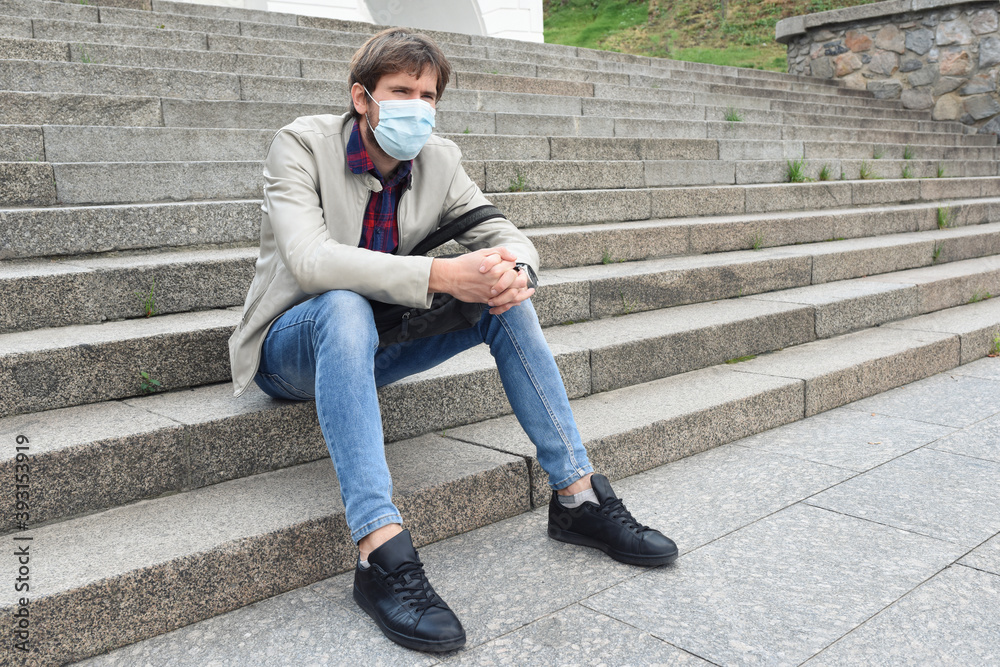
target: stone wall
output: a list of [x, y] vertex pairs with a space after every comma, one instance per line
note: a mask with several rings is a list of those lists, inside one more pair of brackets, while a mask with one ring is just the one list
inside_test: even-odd
[[788, 72], [840, 80], [848, 87], [872, 91], [877, 98], [900, 99], [908, 109], [930, 109], [935, 120], [957, 120], [983, 133], [1000, 134], [1000, 97], [997, 90], [1000, 73], [1000, 3], [993, 1], [894, 0], [785, 19], [777, 24], [777, 41], [787, 44]]

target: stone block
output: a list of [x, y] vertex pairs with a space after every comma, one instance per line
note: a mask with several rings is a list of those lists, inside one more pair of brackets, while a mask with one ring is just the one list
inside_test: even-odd
[[739, 364], [734, 371], [803, 379], [806, 383], [806, 417], [865, 398], [957, 366], [959, 362], [959, 343], [957, 336], [927, 332], [899, 330], [876, 328], [828, 339], [819, 340]]
[[972, 67], [970, 55], [968, 51], [962, 49], [946, 52], [942, 56], [939, 67], [941, 75], [946, 76], [963, 76], [969, 73]]
[[43, 127], [29, 126], [7, 125], [9, 126], [0, 126], [0, 162], [45, 162], [45, 153], [43, 139]]
[[848, 30], [845, 35], [845, 44], [847, 48], [856, 53], [869, 50], [872, 46], [873, 42], [871, 38], [866, 34], [857, 30]]
[[965, 79], [960, 77], [939, 77], [934, 84], [932, 88], [933, 95], [937, 97], [956, 90], [960, 86], [965, 83]]
[[899, 63], [899, 57], [896, 53], [886, 50], [880, 50], [873, 55], [871, 61], [868, 66], [871, 72], [888, 76], [892, 75], [898, 67]]
[[873, 94], [876, 99], [898, 99], [902, 91], [902, 85], [899, 81], [893, 80], [883, 80], [879, 81], [869, 81], [866, 88]]
[[46, 162], [2, 162], [0, 166], [0, 206], [45, 206], [57, 203], [57, 186], [52, 165]]
[[827, 182], [824, 183], [814, 183], [748, 186], [746, 190], [746, 212], [750, 213], [799, 209], [812, 210], [830, 207], [851, 206], [851, 183]]
[[720, 184], [732, 184], [736, 182], [735, 170], [738, 163], [732, 161], [714, 160], [686, 160], [682, 161], [647, 161], [643, 163], [645, 169], [644, 186], [654, 188], [659, 187]]
[[919, 70], [923, 67], [923, 63], [918, 59], [909, 59], [911, 60], [906, 60], [901, 63], [899, 71], [903, 73], [913, 72], [914, 71]]
[[921, 28], [906, 33], [905, 38], [905, 47], [918, 55], [924, 55], [933, 47], [934, 33], [926, 28]]
[[[968, 364], [986, 356], [992, 347], [994, 338], [1000, 333], [1000, 299], [995, 298], [975, 303], [955, 307], [892, 324], [887, 326], [893, 328], [954, 334], [961, 339], [961, 364]], [[994, 363], [991, 359], [984, 362]]]
[[821, 57], [812, 61], [811, 65], [811, 72], [812, 76], [822, 78], [832, 78], [834, 75], [834, 67], [831, 58], [827, 57]]
[[969, 79], [969, 83], [960, 89], [959, 95], [966, 96], [992, 92], [996, 91], [996, 78], [988, 75], [980, 74]]
[[979, 67], [982, 68], [990, 67], [1000, 63], [1000, 38], [996, 37], [986, 37], [980, 41], [979, 48]]
[[875, 44], [877, 48], [901, 54], [905, 52], [905, 35], [894, 24], [890, 23], [878, 31], [875, 38]]
[[927, 109], [932, 107], [935, 103], [933, 97], [929, 91], [923, 90], [910, 89], [902, 92], [901, 99], [903, 106], [908, 109]]
[[854, 52], [842, 54], [834, 59], [835, 69], [835, 73], [837, 77], [843, 77], [856, 71], [861, 68], [862, 64], [861, 58]]
[[591, 190], [587, 191], [536, 193], [531, 192], [490, 194], [490, 200], [519, 226], [548, 226], [564, 224], [584, 224], [611, 221], [645, 220], [650, 218], [650, 190]]
[[[933, 64], [916, 71], [907, 77], [910, 85], [915, 88], [929, 85], [935, 81], [938, 77], [938, 70]], [[925, 91], [928, 95], [931, 93]], [[905, 93], [902, 95], [905, 97]]]
[[712, 215], [728, 215], [742, 213], [745, 207], [745, 192], [739, 188], [684, 187], [680, 188], [658, 189], [651, 190], [652, 204], [651, 218], [667, 218]]
[[187, 245], [206, 243], [252, 243], [259, 238], [260, 202], [184, 202], [169, 204], [143, 204], [126, 207], [110, 206], [40, 208], [0, 211], [0, 259], [21, 258]]
[[970, 25], [973, 33], [977, 35], [987, 34], [998, 30], [998, 12], [989, 8], [978, 11], [970, 17]]
[[943, 22], [937, 26], [936, 35], [936, 42], [937, 46], [946, 46], [955, 44], [964, 45], [969, 45], [972, 41], [972, 31], [968, 23], [962, 19]]
[[964, 103], [964, 109], [974, 120], [981, 120], [995, 115], [1000, 113], [1000, 103], [991, 95], [985, 94], [983, 95], [977, 95], [965, 98]]

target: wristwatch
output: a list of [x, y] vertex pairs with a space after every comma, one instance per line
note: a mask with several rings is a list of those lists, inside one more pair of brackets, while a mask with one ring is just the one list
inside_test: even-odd
[[531, 266], [526, 263], [519, 262], [515, 264], [515, 269], [520, 272], [523, 271], [527, 278], [527, 288], [537, 288], [538, 283], [537, 276]]

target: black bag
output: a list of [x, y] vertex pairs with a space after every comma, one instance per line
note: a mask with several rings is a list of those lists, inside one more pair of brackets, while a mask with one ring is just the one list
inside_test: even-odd
[[[463, 330], [472, 326], [480, 320], [486, 304], [462, 302], [449, 294], [439, 293], [433, 295], [431, 308], [416, 308], [370, 300], [378, 333], [380, 347], [440, 334]], [[452, 239], [484, 221], [504, 216], [500, 210], [491, 205], [484, 205], [469, 211], [447, 225], [438, 229], [413, 248], [409, 255], [422, 255]]]

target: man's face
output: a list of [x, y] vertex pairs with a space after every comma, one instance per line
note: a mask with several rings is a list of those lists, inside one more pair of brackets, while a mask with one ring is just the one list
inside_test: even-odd
[[[373, 90], [369, 91], [375, 101], [421, 99], [436, 108], [437, 90], [437, 73], [431, 68], [425, 68], [418, 77], [405, 72], [398, 72], [382, 76]], [[368, 124], [373, 128], [377, 126], [379, 121], [379, 108], [365, 92], [361, 84], [355, 83], [352, 89], [352, 98], [356, 108], [363, 116], [367, 115], [368, 123], [360, 123], [366, 146], [370, 152], [373, 148], [384, 155], [371, 133]]]

